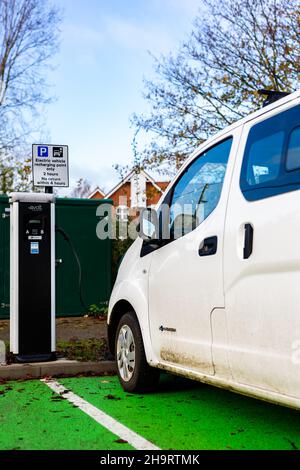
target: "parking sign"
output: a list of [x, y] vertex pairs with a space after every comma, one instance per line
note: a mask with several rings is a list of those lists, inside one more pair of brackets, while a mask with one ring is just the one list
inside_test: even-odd
[[32, 147], [32, 159], [33, 181], [34, 186], [53, 187], [69, 187], [69, 175], [68, 152], [68, 145], [57, 145], [35, 144]]
[[48, 157], [49, 153], [48, 152], [48, 147], [44, 146], [38, 146], [38, 157]]

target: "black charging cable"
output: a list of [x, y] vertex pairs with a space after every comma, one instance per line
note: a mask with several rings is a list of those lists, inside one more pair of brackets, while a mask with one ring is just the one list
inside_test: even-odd
[[64, 239], [69, 245], [78, 266], [78, 270], [79, 276], [78, 280], [79, 288], [79, 294], [80, 302], [86, 313], [88, 312], [88, 308], [86, 304], [83, 299], [82, 288], [82, 268], [79, 256], [68, 234], [61, 228], [57, 226], [55, 226], [55, 230], [56, 232], [61, 234]]

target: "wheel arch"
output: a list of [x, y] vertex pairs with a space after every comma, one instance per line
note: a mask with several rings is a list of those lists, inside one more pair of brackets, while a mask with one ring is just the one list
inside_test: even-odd
[[128, 301], [123, 299], [118, 301], [114, 306], [112, 310], [109, 318], [108, 329], [108, 344], [110, 353], [114, 356], [115, 350], [115, 337], [118, 325], [121, 318], [124, 314], [129, 312], [135, 314], [136, 320], [140, 323], [137, 317], [134, 307]]

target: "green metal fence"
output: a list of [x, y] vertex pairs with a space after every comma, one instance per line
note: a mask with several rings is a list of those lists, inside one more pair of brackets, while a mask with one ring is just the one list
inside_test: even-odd
[[[112, 204], [112, 200], [98, 200], [58, 198], [56, 202], [56, 226], [62, 231], [56, 233], [56, 259], [62, 261], [57, 263], [56, 274], [56, 309], [58, 317], [67, 316], [79, 316], [85, 313], [91, 305], [101, 305], [108, 301], [111, 290], [111, 239], [101, 240], [96, 237], [96, 226], [100, 219], [96, 215], [97, 207], [101, 204]], [[9, 208], [8, 198], [0, 195], [0, 319], [9, 318], [9, 217], [5, 217], [5, 209]]]

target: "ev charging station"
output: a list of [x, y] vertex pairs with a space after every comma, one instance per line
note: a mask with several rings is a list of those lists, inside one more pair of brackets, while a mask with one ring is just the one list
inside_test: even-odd
[[55, 359], [55, 228], [55, 202], [53, 194], [35, 193], [12, 193], [10, 197], [11, 211], [10, 255], [11, 295], [10, 301], [11, 315], [10, 337], [11, 351], [18, 362], [27, 362], [49, 360]]
[[55, 316], [55, 197], [52, 193], [54, 186], [65, 187], [69, 186], [68, 175], [68, 146], [33, 145], [33, 164], [34, 186], [45, 186], [46, 192], [26, 193], [11, 193], [10, 198], [10, 348], [16, 362], [35, 362], [56, 360]]

